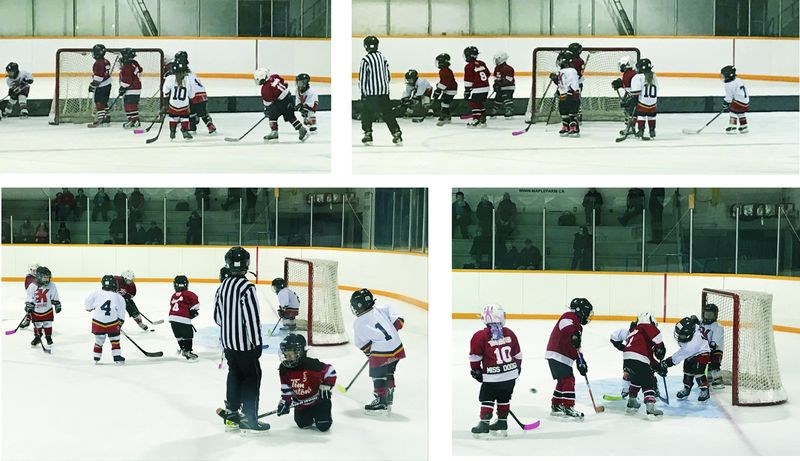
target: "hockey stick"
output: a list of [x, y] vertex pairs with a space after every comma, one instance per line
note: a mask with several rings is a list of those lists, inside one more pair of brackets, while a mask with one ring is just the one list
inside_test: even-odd
[[339, 384], [336, 385], [336, 389], [340, 392], [342, 393], [346, 393], [353, 384], [358, 377], [363, 371], [367, 366], [369, 363], [369, 359], [368, 359], [350, 382], [347, 387], [343, 387]]
[[164, 122], [166, 118], [166, 113], [163, 113], [161, 117], [160, 124], [158, 131], [155, 137], [147, 139], [146, 142], [148, 144], [155, 142], [160, 136], [161, 132], [163, 128]]
[[273, 336], [273, 334], [277, 327], [281, 322], [280, 316], [279, 318], [272, 330], [270, 331], [269, 336]]
[[663, 401], [664, 403], [668, 405], [670, 404], [669, 399], [669, 394], [666, 381], [666, 377], [662, 375], [662, 379], [664, 386], [664, 392], [666, 396], [666, 399], [662, 398], [659, 392], [659, 399]]
[[525, 424], [522, 423], [513, 412], [514, 411], [509, 410], [509, 413], [512, 417], [522, 429], [526, 431], [536, 429], [540, 426], [541, 422], [540, 420], [537, 420], [531, 423]]
[[228, 142], [238, 142], [240, 141], [251, 132], [261, 123], [266, 119], [269, 117], [265, 114], [261, 119], [246, 132], [241, 136], [239, 138], [225, 137], [224, 140]]
[[218, 365], [218, 369], [222, 369], [223, 365], [224, 357], [224, 347], [221, 352], [221, 354], [220, 361]]
[[[620, 136], [615, 139], [616, 142], [621, 142], [627, 139], [630, 135], [634, 133], [634, 127], [636, 119], [634, 115], [636, 106], [634, 106], [629, 114], [623, 109], [623, 113], [625, 117], [629, 120], [626, 124], [625, 132]], [[616, 91], [621, 103], [623, 101], [622, 97], [619, 93], [618, 88]]]
[[621, 395], [617, 395], [605, 394], [601, 397], [605, 400], [612, 401], [619, 401], [623, 400], [623, 397]]
[[[150, 124], [146, 129], [138, 128], [137, 128], [132, 131], [136, 134], [142, 134], [150, 131], [154, 125], [158, 122], [160, 117], [158, 115]], [[157, 93], [158, 94], [161, 90], [160, 88], [156, 90], [156, 91], [150, 99], [151, 99], [155, 98]], [[160, 111], [159, 114], [160, 116]]]
[[143, 349], [128, 335], [122, 330], [120, 328], [120, 332], [146, 356], [149, 357], [153, 358], [157, 357], [161, 357], [163, 356], [163, 352], [162, 351], [154, 352], [148, 352]]
[[5, 335], [12, 335], [16, 333], [28, 317], [28, 314], [26, 313], [22, 320], [19, 323], [15, 329], [5, 331]]
[[527, 123], [526, 127], [522, 130], [517, 130], [512, 132], [512, 136], [518, 136], [528, 132], [531, 127], [534, 123], [535, 119], [535, 114], [540, 111], [543, 106], [546, 95], [554, 80], [550, 79], [548, 84], [540, 100], [539, 111], [532, 112], [530, 121], [526, 122]]
[[164, 319], [160, 319], [154, 322], [152, 321], [146, 316], [141, 312], [140, 311], [140, 315], [151, 324], [154, 325], [162, 324], [164, 323]]
[[[602, 405], [597, 405], [595, 402], [588, 378], [588, 376], [584, 374], [584, 376], [588, 390], [594, 409], [596, 413], [601, 413], [605, 411], [605, 407]], [[585, 362], [582, 352], [579, 351], [579, 357], [581, 361]]]
[[698, 134], [702, 131], [719, 117], [725, 110], [724, 108], [719, 112], [705, 125], [701, 128], [697, 130], [684, 129], [682, 130], [683, 134]]

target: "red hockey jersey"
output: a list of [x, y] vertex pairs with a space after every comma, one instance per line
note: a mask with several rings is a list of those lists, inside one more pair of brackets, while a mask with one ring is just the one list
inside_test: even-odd
[[277, 101], [285, 98], [289, 93], [288, 87], [283, 78], [276, 74], [272, 74], [261, 87], [261, 94], [264, 105], [268, 106]]
[[441, 90], [449, 90], [453, 91], [457, 90], [458, 86], [453, 73], [449, 67], [439, 68], [439, 81], [437, 84], [437, 88]]
[[573, 58], [572, 63], [572, 67], [577, 71], [579, 78], [582, 82], [584, 72], [585, 62], [579, 55], [578, 55]]
[[121, 276], [114, 276], [117, 283], [117, 292], [121, 295], [127, 300], [133, 298], [137, 293], [135, 282], [131, 282], [130, 284], [126, 283]]
[[93, 70], [93, 84], [98, 87], [106, 86], [111, 84], [111, 65], [109, 61], [105, 58], [101, 58], [94, 61], [92, 72]]
[[143, 70], [139, 63], [134, 60], [123, 65], [119, 75], [120, 87], [127, 88], [126, 94], [140, 94], [142, 86], [139, 76]]
[[324, 384], [333, 387], [337, 378], [335, 369], [330, 365], [313, 358], [305, 357], [297, 368], [289, 368], [281, 364], [279, 368], [279, 374], [281, 385], [282, 398], [287, 401], [295, 400], [299, 402], [296, 408], [303, 409], [313, 405], [316, 401], [315, 397], [317, 396], [320, 385]]
[[522, 360], [522, 355], [519, 343], [515, 334], [509, 328], [503, 327], [503, 337], [496, 341], [492, 339], [490, 326], [476, 332], [471, 339], [469, 360], [472, 369], [482, 371], [483, 382], [503, 382], [519, 378]]
[[193, 292], [189, 290], [178, 291], [172, 294], [170, 301], [169, 321], [178, 323], [191, 324], [191, 311], [197, 312], [199, 308], [199, 301], [197, 295]]
[[633, 69], [628, 69], [623, 73], [622, 77], [623, 87], [627, 92], [630, 92], [631, 84], [633, 78], [636, 74], [636, 71]]
[[545, 359], [552, 359], [572, 367], [572, 362], [578, 358], [578, 351], [572, 344], [572, 335], [576, 332], [582, 332], [582, 327], [578, 315], [572, 311], [566, 311], [560, 318], [554, 327], [549, 338], [545, 355]]
[[629, 333], [623, 355], [623, 359], [630, 359], [639, 361], [652, 366], [658, 365], [659, 361], [654, 357], [653, 352], [655, 346], [663, 343], [661, 332], [657, 327], [649, 323], [642, 323]]
[[474, 60], [467, 63], [464, 70], [465, 76], [464, 74], [465, 88], [467, 89], [471, 89], [473, 93], [489, 93], [489, 81], [490, 73], [485, 63], [480, 60]]
[[494, 70], [493, 74], [495, 81], [495, 85], [499, 85], [501, 87], [505, 90], [510, 90], [515, 89], [515, 76], [514, 68], [506, 63], [501, 64], [496, 66]]
[[27, 291], [27, 289], [30, 284], [35, 283], [36, 279], [35, 276], [29, 274], [25, 276], [24, 287]]

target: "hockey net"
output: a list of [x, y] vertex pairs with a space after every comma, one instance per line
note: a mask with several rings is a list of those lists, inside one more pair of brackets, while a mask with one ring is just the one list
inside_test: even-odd
[[338, 345], [347, 343], [349, 339], [344, 327], [341, 305], [338, 290], [338, 262], [329, 260], [284, 258], [284, 278], [289, 288], [296, 292], [300, 301], [299, 314], [296, 320], [297, 328], [307, 330], [308, 345]]
[[[585, 62], [583, 88], [581, 92], [581, 112], [583, 121], [609, 121], [624, 120], [625, 116], [620, 106], [620, 99], [611, 85], [612, 80], [622, 77], [617, 64], [622, 56], [629, 56], [634, 67], [640, 56], [639, 48], [583, 48], [581, 55]], [[546, 121], [549, 116], [551, 122], [559, 120], [558, 101], [554, 96], [556, 92], [556, 85], [550, 81], [550, 74], [559, 70], [556, 61], [558, 54], [566, 48], [540, 47], [534, 49], [532, 60], [532, 88], [525, 119], [534, 122]]]
[[756, 291], [703, 289], [702, 296], [702, 305], [715, 304], [719, 309], [718, 321], [724, 329], [724, 340], [723, 359], [721, 368], [723, 381], [732, 387], [732, 405], [749, 406], [772, 405], [787, 401], [787, 394], [781, 382], [774, 339], [772, 319], [772, 294]]
[[[88, 91], [92, 76], [92, 68], [95, 61], [91, 48], [67, 48], [57, 50], [56, 59], [55, 93], [51, 110], [51, 123], [88, 123], [94, 120], [95, 105], [92, 94]], [[161, 89], [163, 85], [162, 67], [164, 54], [161, 49], [151, 48], [133, 49], [137, 53], [135, 58], [144, 71], [139, 75], [142, 85], [139, 107], [140, 120], [144, 122], [157, 120], [162, 102]], [[123, 98], [113, 102], [117, 98], [119, 85], [119, 72], [122, 66], [121, 49], [108, 48], [105, 57], [111, 64], [112, 88], [109, 99], [108, 105], [114, 104], [109, 114], [113, 122], [126, 121]]]

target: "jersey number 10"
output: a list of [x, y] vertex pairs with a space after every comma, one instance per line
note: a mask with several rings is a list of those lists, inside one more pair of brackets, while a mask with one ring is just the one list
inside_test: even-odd
[[176, 87], [173, 92], [172, 97], [171, 99], [177, 101], [182, 101], [186, 99], [187, 93], [187, 88], [185, 87]]
[[511, 353], [511, 346], [502, 346], [504, 347], [494, 349], [494, 353], [496, 357], [496, 362], [499, 364], [512, 362]]

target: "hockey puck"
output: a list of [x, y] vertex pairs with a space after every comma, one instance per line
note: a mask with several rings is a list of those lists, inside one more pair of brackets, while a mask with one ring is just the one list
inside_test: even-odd
[[136, 130], [135, 128], [133, 132], [136, 134], [142, 134], [146, 132], [144, 129], [138, 128]]
[[536, 393], [538, 392], [536, 388], [530, 388], [530, 392], [535, 394]]

